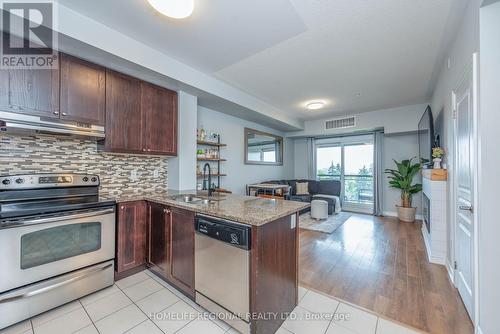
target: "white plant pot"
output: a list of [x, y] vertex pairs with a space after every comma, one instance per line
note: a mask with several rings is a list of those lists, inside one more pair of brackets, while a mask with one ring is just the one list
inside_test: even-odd
[[416, 207], [405, 208], [405, 207], [400, 206], [396, 206], [399, 220], [405, 222], [409, 222], [411, 223], [415, 221], [416, 211]]
[[442, 159], [440, 158], [434, 158], [433, 161], [434, 163], [433, 168], [436, 169], [441, 169], [441, 163]]

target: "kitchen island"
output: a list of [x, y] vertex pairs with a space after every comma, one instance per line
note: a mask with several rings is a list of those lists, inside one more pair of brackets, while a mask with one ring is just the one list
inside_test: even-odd
[[[297, 304], [298, 292], [298, 212], [310, 205], [306, 203], [227, 194], [208, 198], [202, 193], [195, 192], [184, 194], [171, 192], [135, 194], [114, 197], [119, 204], [117, 229], [118, 233], [117, 266], [118, 277], [144, 266], [178, 288], [202, 306], [223, 318], [223, 320], [243, 333], [274, 333]], [[221, 280], [226, 279], [227, 293], [208, 298], [197, 290], [206, 275], [204, 270], [195, 271], [196, 251], [199, 259], [207, 260], [204, 248], [198, 246], [200, 232], [196, 232], [195, 221], [198, 217], [205, 217], [242, 226], [249, 231], [249, 246], [245, 254], [241, 249], [228, 245], [232, 250], [226, 251], [228, 255], [241, 253], [240, 260], [246, 262], [248, 268], [240, 282], [227, 281], [227, 277], [233, 274], [241, 278], [242, 270], [234, 269], [239, 263], [231, 263], [226, 254], [212, 257], [212, 265], [219, 270]], [[228, 295], [238, 294], [241, 286], [248, 289], [248, 298], [240, 298], [247, 306], [248, 314], [240, 314], [239, 309], [232, 310], [231, 303], [225, 304]], [[126, 259], [132, 247], [136, 253], [144, 254], [142, 263], [139, 255], [131, 259]], [[206, 277], [215, 284], [221, 283], [211, 275]], [[140, 224], [132, 223], [138, 218], [145, 215]]]

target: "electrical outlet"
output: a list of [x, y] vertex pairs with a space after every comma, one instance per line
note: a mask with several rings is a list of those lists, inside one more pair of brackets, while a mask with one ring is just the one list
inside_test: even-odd
[[153, 176], [154, 178], [158, 178], [159, 176], [159, 170], [157, 169], [156, 168], [153, 172]]
[[136, 169], [132, 170], [131, 169], [130, 176], [131, 181], [137, 181], [138, 178], [137, 171]]

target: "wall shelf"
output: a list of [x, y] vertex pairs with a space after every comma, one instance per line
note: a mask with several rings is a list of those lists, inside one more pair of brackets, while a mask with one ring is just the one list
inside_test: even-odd
[[200, 161], [217, 161], [221, 162], [223, 161], [227, 161], [226, 159], [216, 158], [207, 158], [197, 157], [197, 160]]
[[212, 146], [221, 147], [225, 147], [228, 145], [224, 144], [215, 142], [202, 141], [198, 140], [197, 143], [199, 145]]
[[197, 143], [198, 147], [203, 146], [213, 147], [208, 149], [204, 149], [205, 154], [207, 150], [216, 151], [217, 154], [213, 154], [219, 158], [201, 157], [197, 156], [197, 171], [196, 176], [198, 179], [203, 178], [203, 173], [200, 173], [199, 162], [212, 162], [216, 163], [217, 167], [216, 172], [218, 173], [210, 175], [216, 180], [216, 188], [221, 190], [221, 177], [228, 175], [221, 172], [221, 162], [228, 161], [220, 157], [221, 149], [227, 145], [220, 142], [220, 135], [217, 135], [217, 141], [209, 141], [201, 140], [197, 138]]

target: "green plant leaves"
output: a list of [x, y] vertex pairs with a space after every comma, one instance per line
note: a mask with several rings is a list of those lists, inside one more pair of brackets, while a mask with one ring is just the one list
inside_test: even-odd
[[417, 183], [416, 184], [412, 184], [414, 178], [421, 169], [421, 163], [413, 163], [414, 157], [400, 162], [394, 160], [397, 169], [386, 169], [384, 173], [388, 174], [389, 183], [390, 187], [402, 190], [401, 191], [401, 195], [402, 199], [407, 197], [411, 203], [411, 197], [422, 190], [422, 185]]

